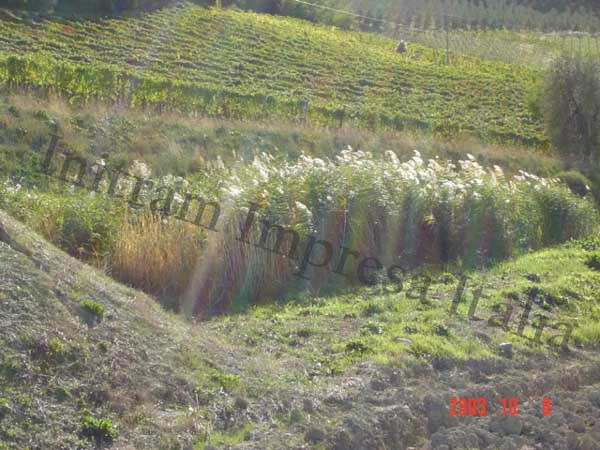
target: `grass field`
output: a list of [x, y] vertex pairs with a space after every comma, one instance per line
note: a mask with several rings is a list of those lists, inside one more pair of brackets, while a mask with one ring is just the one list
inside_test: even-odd
[[32, 24], [4, 20], [0, 25], [0, 80], [11, 87], [24, 86], [43, 92], [62, 92], [74, 103], [96, 98], [159, 109], [201, 113], [217, 117], [253, 119], [279, 117], [321, 125], [400, 129], [418, 128], [444, 136], [473, 134], [490, 141], [516, 141], [539, 146], [547, 145], [541, 120], [530, 113], [526, 102], [540, 75], [538, 69], [455, 56], [451, 66], [443, 66], [443, 51], [412, 44], [407, 55], [394, 53], [395, 41], [377, 35], [345, 32], [326, 27], [317, 27], [299, 20], [226, 10], [207, 9], [184, 3], [180, 6], [136, 18], [77, 22], [43, 22]]

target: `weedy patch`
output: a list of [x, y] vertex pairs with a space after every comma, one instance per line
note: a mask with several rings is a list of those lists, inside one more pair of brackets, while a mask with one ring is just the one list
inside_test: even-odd
[[92, 300], [85, 300], [80, 303], [80, 307], [83, 319], [89, 326], [93, 326], [99, 323], [103, 320], [105, 312], [105, 307]]
[[248, 423], [230, 432], [214, 432], [209, 435], [207, 441], [198, 443], [194, 448], [194, 450], [208, 450], [215, 447], [220, 448], [224, 446], [230, 447], [240, 443], [246, 440], [248, 440], [249, 434], [252, 430], [252, 424]]
[[112, 444], [113, 440], [118, 436], [118, 432], [110, 419], [106, 418], [97, 419], [87, 415], [82, 421], [82, 435], [95, 441], [97, 445]]

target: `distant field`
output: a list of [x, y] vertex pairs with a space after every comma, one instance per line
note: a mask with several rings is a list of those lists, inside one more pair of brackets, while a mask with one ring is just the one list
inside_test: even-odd
[[[449, 38], [449, 46], [451, 58], [457, 55], [466, 55], [477, 58], [499, 61], [511, 64], [518, 64], [538, 66], [546, 66], [554, 58], [563, 54], [579, 55], [596, 59], [600, 59], [600, 36], [588, 33], [566, 32], [545, 33], [533, 31], [518, 31], [485, 29], [481, 30], [458, 29], [450, 31]], [[443, 30], [438, 29], [425, 32], [408, 31], [400, 32], [400, 37], [410, 42], [414, 42], [434, 48], [445, 49], [446, 45], [446, 36]]]
[[442, 50], [412, 45], [406, 56], [394, 53], [395, 41], [378, 35], [345, 32], [292, 19], [228, 10], [208, 9], [185, 3], [182, 7], [168, 9], [133, 19], [117, 19], [83, 22], [44, 22], [32, 24], [9, 21], [0, 22], [0, 80], [10, 87], [32, 87], [39, 91], [63, 92], [75, 103], [97, 98], [159, 109], [201, 113], [216, 117], [251, 119], [282, 117], [318, 125], [400, 129], [417, 128], [440, 135], [473, 134], [492, 141], [514, 141], [541, 146], [547, 144], [540, 119], [531, 116], [526, 106], [526, 98], [539, 76], [538, 69], [455, 56], [451, 67], [443, 66]]

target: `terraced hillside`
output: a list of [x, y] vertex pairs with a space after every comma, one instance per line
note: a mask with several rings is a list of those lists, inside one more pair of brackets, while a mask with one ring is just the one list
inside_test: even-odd
[[395, 41], [373, 35], [344, 32], [325, 27], [317, 27], [299, 20], [225, 10], [207, 9], [183, 2], [177, 7], [135, 18], [103, 20], [91, 22], [42, 22], [28, 24], [15, 19], [0, 22], [0, 80], [12, 87], [25, 86], [44, 92], [63, 92], [75, 102], [98, 98], [141, 106], [201, 113], [219, 117], [252, 118], [283, 117], [319, 125], [354, 125], [371, 128], [420, 128], [443, 135], [470, 133], [488, 139], [544, 145], [546, 141], [539, 118], [532, 117], [526, 106], [526, 98], [539, 75], [535, 69], [454, 56], [452, 66], [444, 66], [442, 51], [414, 45], [403, 56], [394, 52]]

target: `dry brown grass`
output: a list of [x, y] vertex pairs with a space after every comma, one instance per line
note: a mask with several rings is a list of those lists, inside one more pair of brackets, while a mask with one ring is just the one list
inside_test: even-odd
[[114, 278], [159, 298], [162, 304], [179, 311], [181, 296], [185, 293], [191, 281], [198, 260], [201, 254], [204, 237], [203, 230], [192, 224], [174, 220], [163, 221], [160, 216], [148, 212], [139, 215], [126, 217], [121, 224], [116, 241], [114, 251], [110, 257], [109, 270]]

